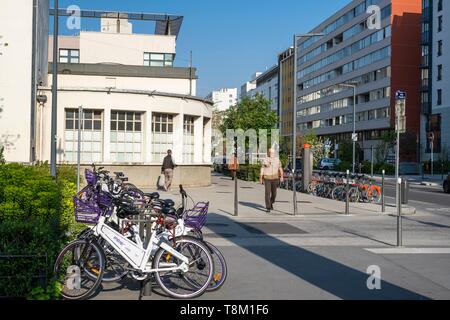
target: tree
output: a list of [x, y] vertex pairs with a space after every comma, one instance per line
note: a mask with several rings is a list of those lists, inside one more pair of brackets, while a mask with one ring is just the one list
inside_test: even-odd
[[271, 130], [271, 129], [275, 128], [278, 122], [278, 117], [275, 111], [270, 110], [271, 101], [264, 98], [261, 94], [257, 94], [254, 98], [245, 97], [236, 105], [223, 112], [223, 122], [219, 129], [224, 133], [225, 133], [227, 129], [235, 129], [233, 130], [241, 129], [245, 131], [252, 129], [257, 131], [261, 129]]
[[5, 164], [6, 161], [4, 157], [4, 148], [5, 150], [4, 146], [0, 146], [0, 164]]
[[303, 149], [304, 144], [309, 144], [312, 152], [313, 154], [314, 161], [314, 165], [318, 164], [319, 160], [325, 157], [325, 147], [323, 139], [317, 135], [313, 129], [311, 129], [303, 136], [299, 139], [297, 139], [297, 156], [298, 158], [301, 153], [302, 148]]
[[394, 131], [389, 131], [381, 136], [381, 138], [380, 142], [376, 147], [375, 153], [375, 157], [377, 164], [380, 164], [385, 162], [387, 157], [389, 153], [393, 148], [396, 140], [395, 133]]
[[[261, 94], [257, 94], [254, 98], [245, 97], [236, 105], [223, 112], [222, 124], [220, 126], [220, 130], [225, 137], [227, 129], [242, 130], [245, 132], [252, 129], [258, 134], [260, 130], [267, 130], [267, 135], [268, 147], [270, 147], [271, 135], [271, 130], [275, 128], [279, 120], [279, 119], [275, 111], [271, 110], [271, 101], [265, 98]], [[268, 150], [261, 150], [261, 152], [265, 152]], [[246, 141], [246, 150], [248, 145]]]

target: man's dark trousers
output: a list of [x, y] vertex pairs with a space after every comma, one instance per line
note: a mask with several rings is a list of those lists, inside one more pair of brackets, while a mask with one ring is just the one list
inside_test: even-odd
[[265, 189], [265, 199], [266, 209], [270, 209], [269, 210], [273, 208], [273, 203], [275, 202], [277, 193], [277, 189], [279, 185], [279, 179], [271, 180], [264, 179]]

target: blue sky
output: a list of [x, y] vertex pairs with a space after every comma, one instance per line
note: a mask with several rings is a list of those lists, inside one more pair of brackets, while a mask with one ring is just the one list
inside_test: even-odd
[[[163, 13], [183, 15], [184, 19], [177, 45], [176, 66], [187, 66], [189, 62], [189, 51], [193, 50], [193, 63], [198, 69], [197, 95], [204, 96], [212, 90], [224, 87], [237, 87], [249, 80], [252, 74], [258, 71], [264, 71], [276, 63], [276, 54], [292, 45], [292, 34], [297, 33], [304, 33], [309, 31], [327, 17], [347, 4], [351, 0], [287, 0], [283, 1], [269, 0], [229, 0], [225, 1], [211, 0], [109, 0], [59, 0], [60, 9], [77, 4], [81, 9], [116, 10], [135, 12]], [[147, 29], [153, 32], [152, 25], [132, 23], [135, 25], [134, 32], [147, 33]], [[93, 21], [82, 20], [82, 29], [92, 30], [95, 26]], [[60, 22], [62, 34], [67, 32], [64, 27], [64, 23]]]

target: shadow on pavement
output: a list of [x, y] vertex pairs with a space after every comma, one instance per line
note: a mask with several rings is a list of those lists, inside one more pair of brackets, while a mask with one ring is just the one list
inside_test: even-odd
[[[429, 300], [430, 298], [416, 293], [396, 285], [382, 280], [382, 290], [369, 290], [367, 287], [367, 282], [369, 275], [365, 273], [305, 249], [293, 246], [268, 234], [264, 234], [264, 238], [270, 240], [271, 246], [249, 246], [243, 245], [240, 237], [230, 238], [228, 240], [248, 251], [256, 255], [311, 284], [340, 298], [346, 300], [394, 299], [409, 299], [413, 300], [424, 299]], [[236, 222], [227, 217], [210, 212], [210, 216], [226, 224], [232, 224]], [[207, 227], [215, 233], [221, 233], [214, 224]], [[246, 224], [240, 221], [239, 224]]]

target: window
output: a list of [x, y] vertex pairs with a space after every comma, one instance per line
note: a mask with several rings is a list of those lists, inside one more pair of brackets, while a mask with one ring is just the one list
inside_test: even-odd
[[77, 49], [60, 49], [59, 52], [59, 62], [62, 63], [79, 63], [79, 50]]
[[438, 89], [437, 92], [437, 105], [440, 105], [438, 106], [442, 105], [442, 89]]
[[152, 161], [160, 163], [167, 154], [167, 150], [173, 150], [173, 116], [169, 114], [154, 113], [152, 116], [152, 138], [153, 154]]
[[184, 116], [183, 133], [183, 159], [184, 163], [193, 163], [194, 161], [194, 120], [195, 120], [193, 116]]
[[174, 54], [158, 53], [151, 53], [145, 52], [144, 55], [144, 66], [166, 67], [171, 67], [173, 66]]
[[437, 80], [440, 81], [442, 80], [442, 72], [443, 68], [442, 64], [440, 65], [438, 65]]
[[111, 162], [138, 162], [142, 161], [141, 157], [142, 143], [142, 130], [141, 113], [134, 112], [111, 111], [110, 152]]
[[[98, 110], [83, 110], [81, 122], [81, 128], [82, 132], [81, 139], [81, 162], [86, 163], [98, 162], [102, 161], [102, 115], [102, 111]], [[65, 161], [73, 163], [77, 161], [78, 143], [78, 116], [79, 114], [78, 109], [65, 109], [65, 153], [64, 151]]]
[[438, 47], [437, 54], [438, 56], [442, 56], [443, 52], [442, 53], [443, 49], [443, 42], [444, 41], [440, 40], [438, 42]]
[[443, 0], [439, 0], [438, 3], [438, 12], [442, 11], [443, 9]]
[[438, 19], [438, 32], [441, 32], [442, 31], [443, 21], [443, 16], [439, 16]]

